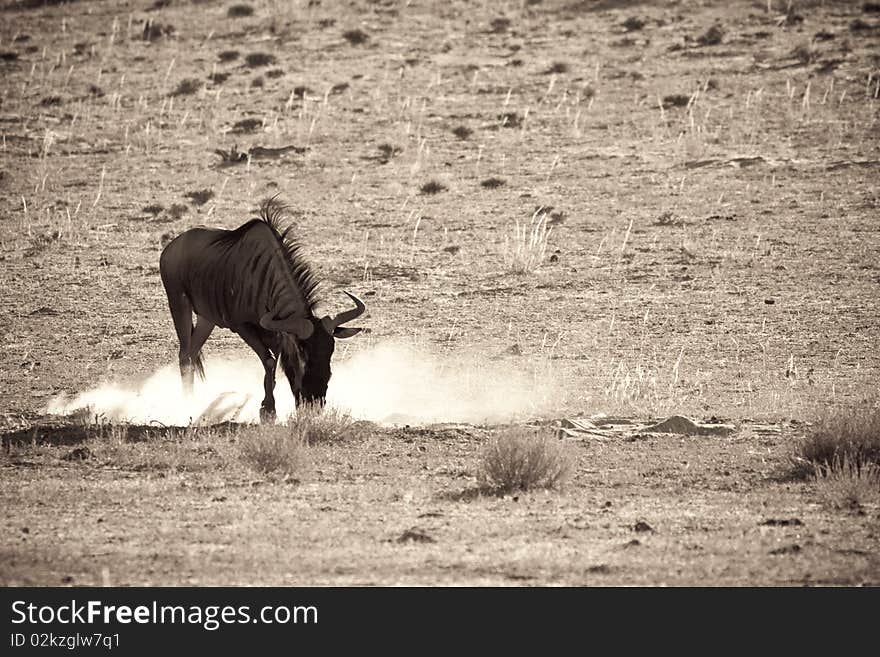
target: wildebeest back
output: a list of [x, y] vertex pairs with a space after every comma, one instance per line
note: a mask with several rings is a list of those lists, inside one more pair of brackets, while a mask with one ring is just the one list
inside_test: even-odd
[[184, 294], [189, 298], [195, 312], [220, 327], [233, 328], [270, 312], [274, 317], [308, 316], [311, 309], [285, 256], [284, 248], [278, 239], [273, 228], [263, 221], [255, 219], [234, 230], [199, 228], [190, 229], [173, 240], [166, 246], [160, 259], [160, 270], [166, 289]]

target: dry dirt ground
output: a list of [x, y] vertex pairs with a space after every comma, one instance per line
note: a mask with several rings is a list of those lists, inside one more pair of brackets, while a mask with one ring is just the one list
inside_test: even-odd
[[[617, 0], [253, 2], [250, 16], [226, 2], [1, 0], [0, 5], [0, 309], [0, 403], [7, 447], [0, 463], [0, 581], [6, 584], [790, 584], [880, 584], [880, 511], [874, 504], [844, 511], [826, 502], [814, 482], [785, 478], [792, 449], [819, 408], [849, 406], [876, 395], [880, 325], [880, 226], [878, 222], [880, 19], [877, 3], [802, 1], [645, 2]], [[370, 335], [356, 339], [342, 359], [388, 337], [436, 354], [466, 354], [525, 371], [550, 373], [560, 385], [554, 419], [602, 412], [639, 420], [681, 413], [735, 423], [737, 431], [726, 437], [635, 434], [565, 440], [576, 462], [574, 476], [562, 490], [499, 497], [476, 492], [476, 458], [494, 426], [360, 427], [348, 441], [313, 447], [301, 478], [286, 481], [256, 476], [236, 457], [234, 438], [222, 432], [95, 428], [41, 416], [49, 399], [109, 381], [133, 381], [176, 359], [176, 346], [157, 267], [163, 241], [197, 223], [235, 227], [251, 215], [260, 199], [279, 192], [290, 203], [298, 234], [325, 278], [328, 304], [334, 308], [344, 287], [368, 302]], [[541, 207], [552, 230], [539, 269], [523, 275], [509, 271], [515, 224], [528, 222]], [[247, 353], [237, 337], [217, 331], [206, 354]], [[64, 459], [85, 445], [88, 459]]]

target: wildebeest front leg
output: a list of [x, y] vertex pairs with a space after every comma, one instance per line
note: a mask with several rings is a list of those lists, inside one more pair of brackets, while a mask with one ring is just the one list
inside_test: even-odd
[[236, 331], [249, 346], [255, 351], [264, 367], [264, 388], [265, 396], [260, 408], [260, 420], [265, 423], [272, 422], [276, 419], [275, 401], [274, 397], [275, 375], [277, 360], [262, 340], [257, 330], [246, 325]]

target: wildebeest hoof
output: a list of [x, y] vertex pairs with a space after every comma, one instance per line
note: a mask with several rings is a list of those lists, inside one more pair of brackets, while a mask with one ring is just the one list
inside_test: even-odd
[[274, 409], [260, 408], [260, 419], [261, 423], [274, 423], [276, 419], [276, 413]]

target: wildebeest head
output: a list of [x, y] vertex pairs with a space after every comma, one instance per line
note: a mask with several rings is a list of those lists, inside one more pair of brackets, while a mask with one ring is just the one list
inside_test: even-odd
[[300, 357], [298, 365], [293, 367], [284, 358], [289, 354], [282, 353], [282, 363], [289, 379], [292, 375], [298, 378], [298, 386], [292, 386], [302, 402], [324, 404], [331, 373], [330, 363], [335, 347], [335, 339], [343, 339], [351, 337], [360, 332], [362, 328], [346, 327], [342, 325], [364, 314], [365, 305], [356, 295], [345, 292], [357, 307], [342, 312], [334, 316], [314, 317], [307, 318], [294, 316], [286, 319], [277, 319], [267, 312], [259, 322], [264, 329], [281, 333], [294, 339]]

